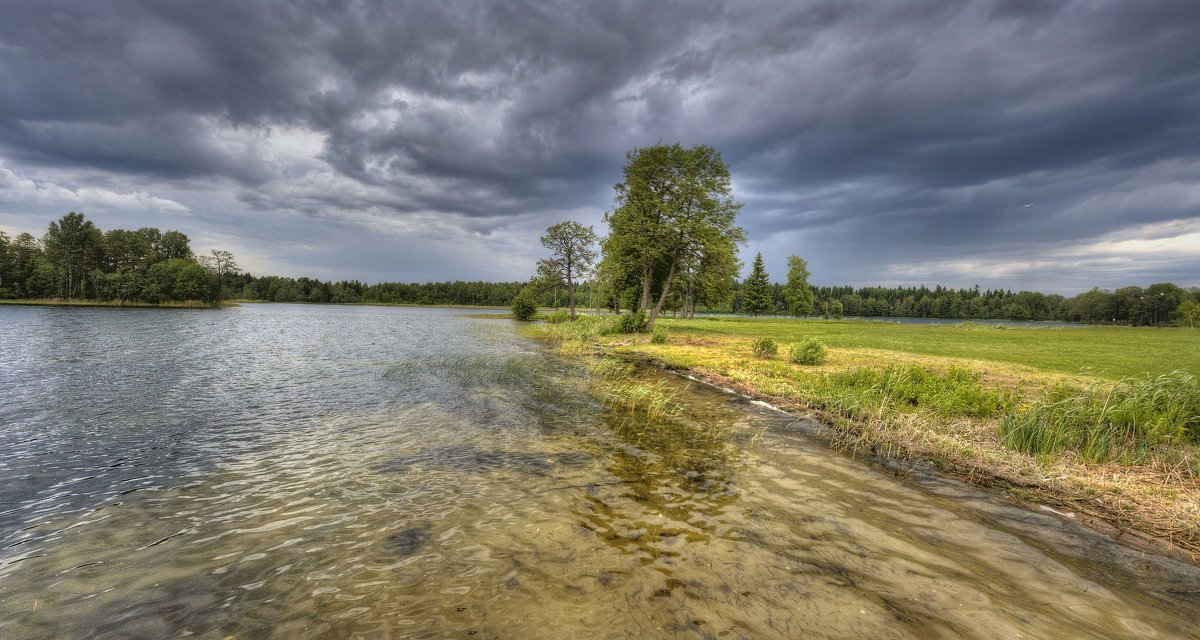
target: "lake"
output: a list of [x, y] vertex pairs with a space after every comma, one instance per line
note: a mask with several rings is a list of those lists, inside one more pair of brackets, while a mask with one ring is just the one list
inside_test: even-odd
[[342, 306], [252, 305], [221, 310], [147, 310], [23, 307], [0, 310], [0, 638], [347, 637], [795, 637], [948, 638], [1200, 637], [1200, 568], [1130, 549], [1056, 514], [1018, 508], [988, 493], [930, 472], [900, 473], [831, 451], [811, 435], [814, 425], [677, 376], [645, 371], [644, 382], [677, 394], [694, 409], [688, 423], [663, 431], [642, 415], [601, 403], [584, 359], [559, 357], [508, 321], [470, 318], [463, 310]]

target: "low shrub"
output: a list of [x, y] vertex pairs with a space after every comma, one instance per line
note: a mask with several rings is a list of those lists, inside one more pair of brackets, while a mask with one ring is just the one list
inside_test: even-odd
[[533, 291], [530, 287], [525, 287], [514, 297], [511, 308], [514, 316], [517, 320], [528, 321], [533, 318], [537, 311], [537, 307]]
[[651, 343], [658, 344], [667, 344], [669, 333], [667, 327], [661, 326], [655, 326], [652, 331]]
[[754, 340], [751, 344], [752, 351], [756, 357], [765, 359], [773, 357], [777, 354], [778, 350], [777, 344], [770, 337], [762, 337]]
[[797, 364], [816, 365], [824, 363], [827, 357], [827, 348], [820, 340], [811, 337], [790, 346], [789, 353], [789, 360]]
[[645, 330], [646, 322], [645, 314], [641, 312], [635, 313], [630, 313], [622, 316], [615, 326], [614, 329], [616, 333], [639, 333]]
[[556, 310], [549, 314], [545, 318], [546, 322], [553, 324], [558, 324], [573, 320], [568, 311], [559, 309], [561, 310]]

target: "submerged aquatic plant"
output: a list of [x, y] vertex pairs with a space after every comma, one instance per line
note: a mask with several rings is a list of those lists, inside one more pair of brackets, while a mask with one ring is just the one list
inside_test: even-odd
[[383, 373], [384, 379], [410, 383], [423, 376], [449, 379], [463, 386], [470, 386], [493, 383], [498, 384], [512, 384], [520, 382], [528, 382], [534, 375], [535, 369], [527, 358], [512, 357], [499, 360], [475, 356], [446, 356], [428, 355], [413, 357], [390, 365]]

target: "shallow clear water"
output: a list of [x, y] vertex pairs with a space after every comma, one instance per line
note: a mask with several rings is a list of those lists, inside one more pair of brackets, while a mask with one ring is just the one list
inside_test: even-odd
[[521, 336], [508, 321], [474, 319], [453, 310], [267, 305], [213, 311], [0, 308], [0, 638], [280, 637], [917, 637], [1199, 637], [1200, 569], [1139, 553], [1049, 514], [1028, 512], [936, 474], [893, 474], [829, 451], [805, 434], [811, 426], [677, 377], [662, 377], [695, 408], [686, 426], [658, 436], [639, 418], [597, 403], [586, 369]]

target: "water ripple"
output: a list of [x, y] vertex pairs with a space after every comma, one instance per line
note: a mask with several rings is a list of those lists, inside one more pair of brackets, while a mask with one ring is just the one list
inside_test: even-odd
[[814, 444], [773, 414], [670, 379], [706, 419], [731, 432], [730, 440], [663, 438], [591, 398], [584, 370], [515, 335], [509, 323], [474, 320], [446, 310], [271, 305], [217, 311], [0, 308], [0, 448], [0, 635], [4, 638], [226, 636], [297, 638], [477, 635], [490, 637], [645, 636], [744, 637], [1059, 637], [1121, 635], [1187, 637], [1200, 613], [1198, 571], [1168, 562], [1154, 564], [1094, 534], [1006, 505], [949, 480], [924, 476], [901, 482]]

